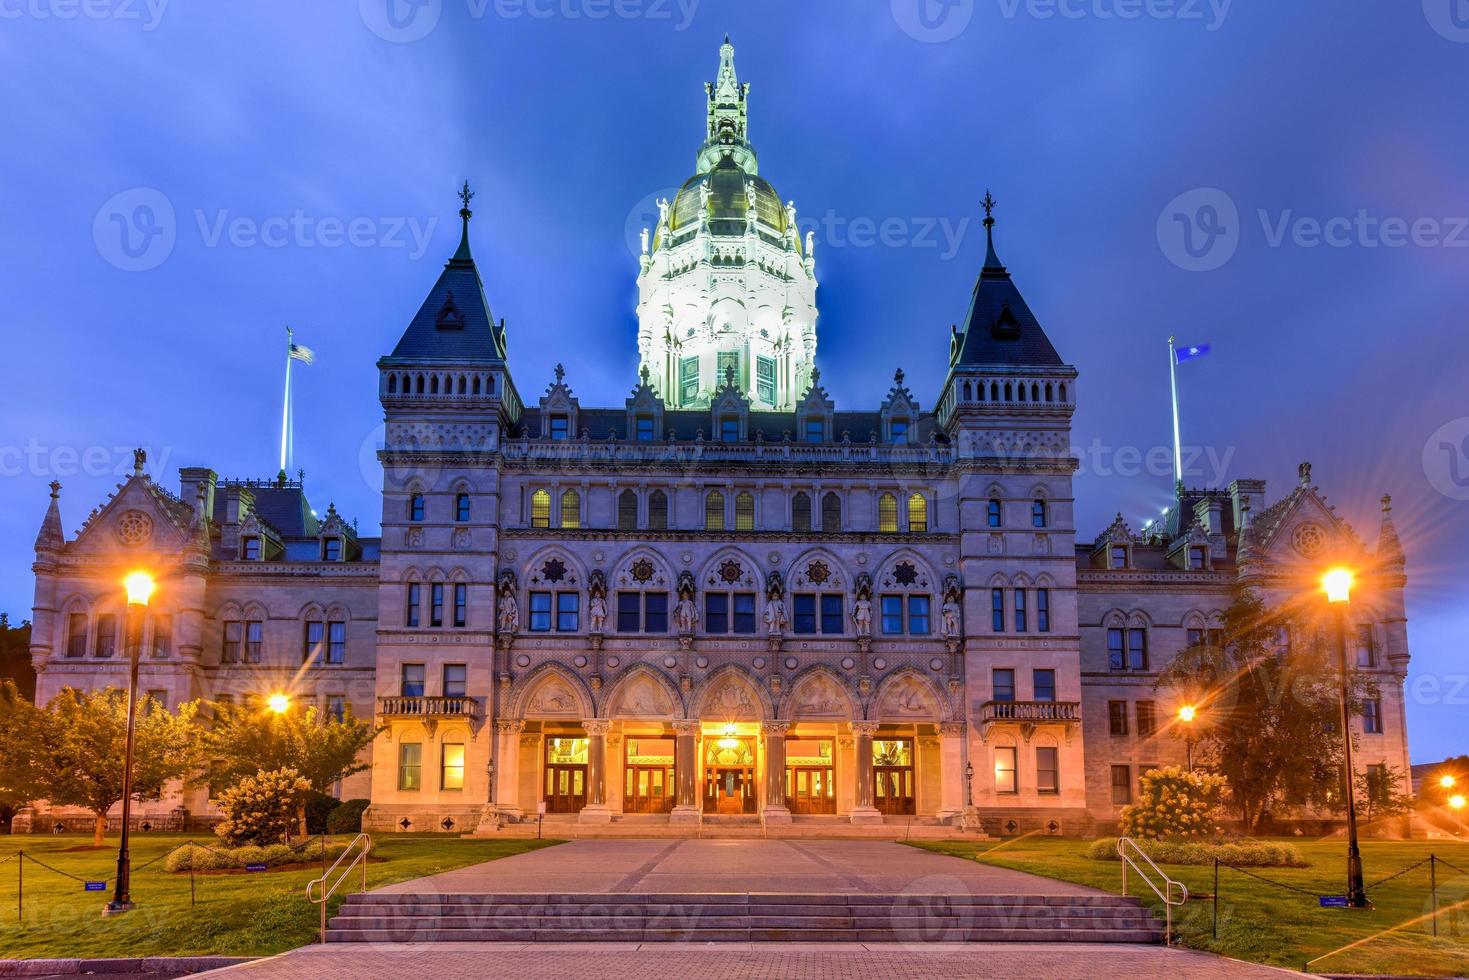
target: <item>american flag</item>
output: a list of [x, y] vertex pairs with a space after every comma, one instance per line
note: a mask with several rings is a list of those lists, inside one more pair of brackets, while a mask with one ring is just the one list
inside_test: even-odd
[[308, 365], [314, 364], [314, 352], [308, 347], [291, 342], [289, 350], [290, 358]]

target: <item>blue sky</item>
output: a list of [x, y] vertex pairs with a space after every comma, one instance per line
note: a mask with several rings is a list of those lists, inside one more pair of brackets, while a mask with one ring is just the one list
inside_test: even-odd
[[733, 34], [763, 173], [817, 231], [821, 282], [820, 368], [839, 406], [872, 407], [900, 365], [923, 404], [932, 405], [984, 248], [977, 201], [994, 189], [999, 251], [1063, 355], [1081, 369], [1079, 519], [1086, 540], [1120, 511], [1137, 525], [1168, 501], [1167, 469], [1137, 464], [1169, 445], [1166, 336], [1215, 345], [1213, 357], [1183, 367], [1184, 442], [1205, 451], [1191, 484], [1258, 476], [1285, 493], [1301, 460], [1369, 543], [1376, 539], [1377, 497], [1388, 491], [1410, 556], [1414, 759], [1463, 751], [1469, 468], [1469, 333], [1469, 175], [1461, 93], [1469, 62], [1469, 4], [1462, 0], [1301, 0], [898, 0], [778, 2], [691, 0], [341, 0], [332, 3], [3, 0], [0, 4], [0, 76], [10, 94], [0, 127], [6, 157], [0, 187], [0, 309], [10, 368], [0, 400], [0, 607], [21, 618], [31, 606], [30, 549], [52, 479], [60, 479], [69, 533], [120, 477], [132, 445], [145, 445], [168, 486], [180, 465], [205, 464], [230, 477], [274, 473], [285, 324], [320, 358], [299, 377], [297, 452], [312, 498], [376, 526], [376, 358], [390, 349], [457, 241], [455, 189], [468, 176], [477, 191], [472, 236], [494, 314], [508, 319], [512, 368], [523, 395], [537, 397], [559, 359], [585, 402], [618, 404], [636, 379], [634, 242], [649, 200], [689, 177], [703, 128], [703, 81], [713, 78], [722, 34]]

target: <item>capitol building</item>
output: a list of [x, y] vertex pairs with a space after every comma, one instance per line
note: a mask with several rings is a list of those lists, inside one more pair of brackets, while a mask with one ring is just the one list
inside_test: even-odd
[[[65, 688], [126, 687], [121, 572], [138, 564], [156, 569], [161, 585], [145, 625], [140, 685], [170, 707], [195, 698], [244, 704], [276, 692], [381, 724], [367, 770], [330, 789], [341, 798], [370, 798], [364, 829], [496, 833], [536, 820], [631, 826], [942, 825], [994, 833], [1094, 833], [1108, 828], [1150, 768], [1184, 763], [1173, 697], [1154, 681], [1175, 653], [1213, 637], [1241, 580], [1277, 596], [1315, 580], [1326, 557], [1345, 555], [1370, 573], [1352, 604], [1352, 654], [1381, 690], [1356, 720], [1358, 765], [1409, 768], [1403, 688], [1408, 666], [1404, 561], [1387, 502], [1369, 543], [1330, 510], [1303, 463], [1297, 485], [1270, 492], [1260, 479], [1179, 491], [1164, 518], [1148, 526], [1075, 526], [1071, 418], [1081, 399], [1103, 396], [1060, 352], [1077, 325], [1042, 325], [999, 256], [1002, 240], [987, 204], [988, 249], [956, 328], [909, 341], [948, 349], [948, 372], [938, 391], [911, 391], [901, 372], [863, 405], [836, 405], [818, 369], [818, 243], [798, 230], [796, 204], [781, 199], [750, 140], [750, 98], [727, 40], [707, 96], [707, 125], [693, 173], [645, 233], [637, 269], [639, 373], [618, 405], [583, 404], [572, 362], [546, 380], [517, 379], [471, 249], [470, 193], [463, 193], [463, 239], [392, 349], [376, 362], [385, 427], [380, 538], [359, 535], [349, 515], [314, 510], [300, 481], [225, 479], [201, 464], [165, 481], [139, 457], [134, 473], [68, 537], [56, 484], [36, 542], [32, 652], [41, 702]], [[207, 789], [181, 789], [140, 812], [210, 814]]]

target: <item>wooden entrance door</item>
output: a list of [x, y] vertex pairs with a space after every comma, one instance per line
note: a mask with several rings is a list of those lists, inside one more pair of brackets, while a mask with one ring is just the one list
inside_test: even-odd
[[754, 767], [716, 767], [706, 769], [704, 781], [704, 812], [712, 814], [752, 814], [756, 812], [758, 799]]
[[654, 814], [671, 812], [674, 806], [676, 790], [675, 771], [671, 766], [628, 765], [626, 770], [624, 805], [624, 812]]
[[548, 813], [577, 813], [586, 805], [586, 783], [587, 767], [583, 765], [571, 765], [558, 764], [546, 766], [545, 800]]
[[832, 768], [799, 766], [787, 768], [787, 804], [791, 813], [800, 815], [823, 814], [836, 814], [836, 806]]
[[888, 815], [912, 815], [916, 813], [915, 784], [913, 758], [913, 740], [909, 738], [874, 739], [874, 806], [882, 813]]

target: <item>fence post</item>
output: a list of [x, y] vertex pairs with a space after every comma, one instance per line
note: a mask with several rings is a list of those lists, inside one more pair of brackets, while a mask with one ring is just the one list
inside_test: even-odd
[[1430, 863], [1431, 905], [1432, 936], [1437, 937], [1438, 933], [1437, 916], [1438, 908], [1436, 878], [1436, 855], [1430, 854]]
[[1214, 863], [1214, 874], [1213, 893], [1212, 936], [1215, 941], [1218, 937], [1218, 917], [1219, 895], [1219, 859], [1215, 856]]
[[189, 848], [189, 869], [190, 881], [191, 907], [195, 906], [196, 902], [195, 881], [195, 865], [197, 858], [196, 849], [191, 839], [184, 844]]
[[18, 852], [17, 873], [17, 904], [18, 926], [24, 928], [23, 909], [23, 870], [25, 858], [23, 849]]

